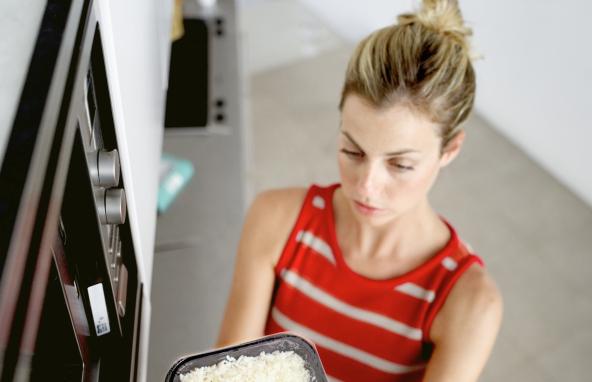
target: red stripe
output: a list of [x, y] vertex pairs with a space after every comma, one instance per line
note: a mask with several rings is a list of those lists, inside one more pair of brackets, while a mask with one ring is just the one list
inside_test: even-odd
[[[377, 382], [420, 381], [425, 370], [403, 374], [392, 374], [379, 370], [350, 358], [334, 352], [319, 345], [316, 345], [323, 367], [326, 373], [345, 382], [351, 382], [370, 381]], [[270, 318], [265, 332], [265, 335], [287, 331], [277, 324], [272, 318]]]
[[308, 297], [289, 285], [283, 284], [278, 294], [276, 306], [282, 313], [294, 321], [316, 332], [386, 360], [408, 366], [412, 366], [418, 363], [408, 356], [421, 351], [421, 342], [404, 337], [382, 328], [348, 317], [329, 308]]
[[428, 310], [430, 305], [427, 301], [397, 292], [393, 289], [375, 287], [371, 290], [363, 289], [357, 284], [345, 279], [336, 277], [335, 269], [323, 262], [315, 258], [297, 262], [294, 266], [300, 276], [309, 280], [314, 280], [314, 285], [338, 299], [352, 306], [363, 307], [363, 309], [383, 315], [404, 323], [410, 326], [414, 323], [421, 322]]
[[393, 374], [387, 373], [358, 362], [348, 357], [343, 356], [321, 346], [316, 346], [326, 372], [328, 374], [343, 381], [361, 381], [392, 382], [397, 376]]

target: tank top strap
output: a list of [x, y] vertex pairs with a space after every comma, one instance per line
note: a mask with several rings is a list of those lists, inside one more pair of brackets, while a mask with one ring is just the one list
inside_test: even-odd
[[443, 306], [452, 289], [460, 278], [472, 265], [476, 263], [483, 267], [485, 266], [483, 259], [470, 251], [464, 243], [459, 238], [457, 250], [449, 256], [443, 259], [439, 272], [442, 274], [433, 278], [439, 280], [438, 285], [433, 288], [437, 290], [436, 295], [427, 312], [423, 327], [424, 342], [431, 342], [429, 336], [432, 324], [436, 316]]
[[293, 256], [297, 253], [296, 248], [298, 241], [297, 239], [300, 232], [316, 226], [322, 225], [322, 221], [326, 218], [326, 214], [328, 210], [328, 203], [332, 203], [331, 194], [332, 196], [332, 189], [340, 185], [337, 183], [325, 187], [315, 184], [311, 184], [308, 189], [300, 210], [298, 217], [291, 230], [278, 261], [274, 268], [276, 275], [280, 274], [281, 270], [285, 268], [291, 261]]

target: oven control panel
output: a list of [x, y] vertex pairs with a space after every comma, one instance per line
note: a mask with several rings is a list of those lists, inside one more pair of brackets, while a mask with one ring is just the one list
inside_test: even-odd
[[86, 126], [81, 128], [86, 154], [88, 169], [92, 184], [97, 214], [99, 218], [106, 262], [118, 315], [122, 318], [126, 313], [127, 275], [127, 269], [122, 260], [122, 243], [120, 233], [120, 226], [126, 222], [126, 196], [125, 191], [121, 184], [121, 169], [119, 153], [116, 147], [107, 147], [107, 143], [103, 136], [100, 116], [98, 112], [97, 97], [95, 90], [95, 78], [91, 64], [85, 78], [84, 95], [83, 99], [85, 100], [84, 115], [81, 119]]

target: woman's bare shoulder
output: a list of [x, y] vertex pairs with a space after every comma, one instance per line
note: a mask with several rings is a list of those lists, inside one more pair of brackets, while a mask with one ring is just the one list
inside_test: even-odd
[[[501, 303], [502, 297], [500, 290], [492, 275], [488, 271], [487, 269], [477, 264], [472, 264], [458, 280], [451, 294], [452, 299], [456, 299], [459, 303], [470, 301], [472, 304], [476, 301], [493, 301], [496, 303]], [[454, 289], [456, 289], [456, 296], [453, 296]]]
[[496, 330], [502, 315], [503, 309], [503, 299], [499, 288], [492, 276], [486, 269], [477, 264], [472, 264], [458, 280], [452, 289], [441, 310], [435, 318], [432, 328], [431, 337], [436, 343], [439, 338], [445, 337], [447, 333], [452, 333], [456, 329], [461, 330], [464, 324], [469, 319], [473, 322], [483, 321], [492, 323], [492, 330]]
[[259, 192], [255, 197], [251, 205], [251, 209], [262, 219], [268, 222], [276, 221], [276, 223], [291, 218], [296, 218], [299, 212], [306, 195], [307, 189], [303, 187], [291, 187], [289, 188], [282, 188], [270, 189]]
[[253, 233], [252, 238], [257, 241], [257, 246], [265, 253], [271, 255], [271, 261], [275, 264], [279, 258], [282, 249], [297, 219], [307, 193], [307, 188], [301, 187], [292, 187], [288, 188], [282, 188], [270, 189], [259, 192], [255, 197], [249, 208], [245, 222], [244, 229]]

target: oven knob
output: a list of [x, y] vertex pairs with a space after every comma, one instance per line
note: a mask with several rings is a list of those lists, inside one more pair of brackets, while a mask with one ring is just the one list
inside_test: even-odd
[[108, 188], [117, 186], [119, 184], [120, 172], [120, 165], [118, 151], [116, 150], [109, 151], [99, 150], [88, 155], [90, 170], [90, 174], [93, 182], [96, 186], [101, 187]]
[[95, 202], [100, 222], [103, 224], [122, 224], [125, 222], [126, 214], [126, 201], [124, 189], [94, 189]]
[[126, 199], [124, 189], [110, 189], [106, 190], [105, 195], [105, 219], [107, 224], [124, 224], [126, 217]]

